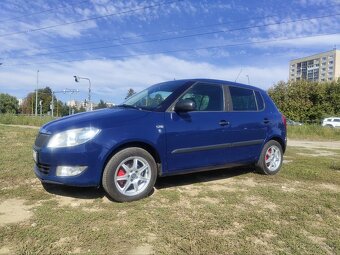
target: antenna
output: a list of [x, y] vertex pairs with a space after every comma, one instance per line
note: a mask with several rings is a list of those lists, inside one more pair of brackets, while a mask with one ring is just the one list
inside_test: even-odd
[[235, 83], [238, 79], [243, 70], [241, 69], [236, 78], [235, 81]]

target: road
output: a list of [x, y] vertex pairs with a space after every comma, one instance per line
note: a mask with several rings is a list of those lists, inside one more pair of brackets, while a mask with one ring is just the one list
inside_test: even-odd
[[314, 148], [327, 149], [325, 148], [332, 149], [340, 149], [340, 141], [318, 141], [300, 140], [295, 140], [289, 139], [288, 142], [288, 146], [309, 148]]

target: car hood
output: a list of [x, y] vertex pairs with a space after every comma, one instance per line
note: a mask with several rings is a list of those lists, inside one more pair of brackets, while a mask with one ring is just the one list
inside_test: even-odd
[[76, 128], [89, 127], [89, 126], [96, 127], [101, 129], [108, 128], [120, 125], [124, 125], [136, 120], [136, 119], [143, 118], [151, 112], [142, 110], [121, 108], [117, 107], [118, 108], [108, 108], [100, 110], [97, 110], [90, 112], [79, 113], [74, 115], [67, 116], [50, 122], [41, 127], [40, 132], [50, 134]]

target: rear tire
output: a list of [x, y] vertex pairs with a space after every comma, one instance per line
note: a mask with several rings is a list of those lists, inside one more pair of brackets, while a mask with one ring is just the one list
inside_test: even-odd
[[283, 158], [283, 152], [281, 144], [274, 140], [270, 140], [265, 144], [263, 148], [259, 159], [255, 166], [257, 171], [258, 172], [262, 174], [269, 175], [273, 175], [279, 172], [282, 166]]
[[105, 167], [102, 179], [103, 188], [112, 199], [119, 202], [126, 202], [138, 200], [147, 196], [153, 189], [157, 176], [157, 166], [153, 157], [145, 150], [137, 147], [130, 147], [122, 150], [113, 155]]

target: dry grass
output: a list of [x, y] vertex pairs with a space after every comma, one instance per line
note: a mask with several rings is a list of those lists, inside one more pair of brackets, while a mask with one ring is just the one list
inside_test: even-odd
[[[154, 193], [146, 199], [130, 203], [116, 203], [109, 201], [101, 189], [50, 186], [46, 191], [35, 177], [32, 168], [31, 149], [37, 130], [0, 126], [0, 253], [55, 254], [76, 253], [87, 254], [340, 254], [340, 195], [340, 151], [332, 149], [331, 154], [316, 157], [303, 154], [300, 148], [288, 148], [285, 164], [281, 173], [276, 176], [265, 176], [252, 173], [252, 167], [223, 170], [158, 179]], [[10, 211], [9, 206], [20, 213], [20, 218]], [[1, 220], [3, 215], [10, 218], [10, 222]]]

